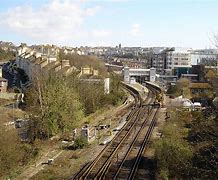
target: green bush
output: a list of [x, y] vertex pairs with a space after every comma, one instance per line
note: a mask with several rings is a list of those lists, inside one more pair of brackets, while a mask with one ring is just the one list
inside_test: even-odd
[[88, 144], [88, 142], [86, 138], [79, 136], [81, 137], [76, 138], [74, 142], [74, 148], [77, 149], [81, 149], [87, 146]]
[[165, 180], [168, 175], [169, 177], [170, 178], [181, 178], [186, 176], [190, 173], [187, 172], [191, 169], [190, 168], [192, 156], [192, 151], [190, 147], [187, 142], [170, 138], [164, 138], [157, 143], [156, 148], [155, 154], [158, 165], [159, 172], [160, 175], [166, 177], [164, 178]]

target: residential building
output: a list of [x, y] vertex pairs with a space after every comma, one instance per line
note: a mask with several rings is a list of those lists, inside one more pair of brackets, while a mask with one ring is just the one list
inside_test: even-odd
[[65, 55], [66, 54], [72, 54], [76, 53], [76, 50], [74, 48], [70, 47], [63, 47], [62, 49]]
[[15, 45], [11, 42], [6, 42], [0, 41], [0, 49], [2, 49], [6, 51], [11, 51], [15, 52], [16, 50], [16, 49]]
[[94, 69], [93, 67], [89, 66], [85, 66], [81, 68], [81, 71], [80, 76], [83, 75], [98, 76], [99, 75], [99, 71]]
[[49, 63], [58, 61], [57, 60], [57, 56], [59, 52], [59, 48], [54, 45], [35, 45], [28, 47], [27, 44], [23, 43], [21, 43], [21, 44], [17, 49], [16, 61], [17, 67], [23, 69], [31, 81], [33, 74], [33, 73], [38, 72], [38, 70], [42, 68], [48, 64]]
[[166, 74], [166, 69], [168, 69], [167, 64], [167, 56], [169, 55], [166, 53], [175, 50], [172, 48], [158, 47], [156, 47], [152, 49], [152, 50], [151, 66], [150, 67], [156, 68], [157, 75], [158, 74], [162, 75]]
[[180, 67], [190, 68], [191, 66], [191, 55], [192, 49], [190, 48], [179, 48], [175, 47], [177, 48], [173, 48], [169, 51], [167, 51], [166, 62], [166, 69], [170, 69], [171, 70], [176, 69]]
[[216, 49], [201, 49], [199, 50], [194, 50], [191, 54], [191, 59], [192, 65], [204, 64], [205, 65], [217, 65], [218, 55], [218, 50]]

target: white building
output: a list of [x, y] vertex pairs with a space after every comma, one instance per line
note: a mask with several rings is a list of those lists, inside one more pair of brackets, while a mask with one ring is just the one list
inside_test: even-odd
[[203, 61], [207, 61], [210, 62], [218, 60], [218, 50], [216, 49], [203, 49], [199, 50], [194, 50], [191, 55], [191, 61], [192, 65], [195, 65], [200, 64], [205, 62]]
[[192, 49], [190, 48], [180, 48], [176, 47], [176, 48], [173, 49], [175, 50], [169, 51], [167, 52], [166, 63], [166, 65], [167, 69], [171, 69], [171, 70], [176, 68], [183, 67], [191, 67], [191, 57]]

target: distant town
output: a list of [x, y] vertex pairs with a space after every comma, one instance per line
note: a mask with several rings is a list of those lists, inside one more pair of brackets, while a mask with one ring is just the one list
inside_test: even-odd
[[[25, 43], [21, 43], [21, 46], [16, 46], [11, 42], [6, 42], [0, 41], [0, 48], [4, 50], [10, 51], [16, 53], [16, 62], [18, 67], [24, 70], [27, 75], [31, 78], [31, 66], [36, 65], [43, 67], [50, 63], [58, 62], [58, 56], [60, 52], [66, 55], [80, 55], [96, 56], [101, 59], [105, 62], [107, 67], [110, 68], [120, 70], [124, 67], [129, 67], [131, 72], [131, 69], [138, 69], [136, 74], [132, 73], [132, 76], [136, 78], [136, 81], [149, 80], [148, 74], [145, 69], [155, 68], [156, 77], [163, 86], [167, 83], [174, 83], [182, 76], [191, 79], [195, 81], [200, 81], [201, 77], [198, 71], [199, 70], [198, 66], [203, 65], [207, 68], [217, 71], [218, 49], [196, 49], [181, 47], [124, 47], [120, 44], [115, 47], [90, 47], [86, 46], [76, 47], [66, 47], [68, 46], [59, 47], [55, 45], [48, 44], [44, 45], [33, 45], [29, 46]], [[145, 75], [142, 80], [140, 76], [136, 75], [140, 73]]]

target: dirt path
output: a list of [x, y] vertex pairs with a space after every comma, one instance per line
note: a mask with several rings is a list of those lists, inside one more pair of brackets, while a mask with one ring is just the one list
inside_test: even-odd
[[36, 174], [40, 171], [44, 169], [47, 165], [48, 167], [47, 161], [48, 163], [48, 159], [52, 159], [54, 160], [60, 156], [62, 154], [63, 150], [61, 150], [57, 147], [53, 147], [53, 148], [46, 149], [48, 150], [42, 154], [41, 157], [39, 157], [35, 163], [31, 165], [22, 173], [17, 177], [15, 178], [18, 180], [26, 180], [30, 178]]

